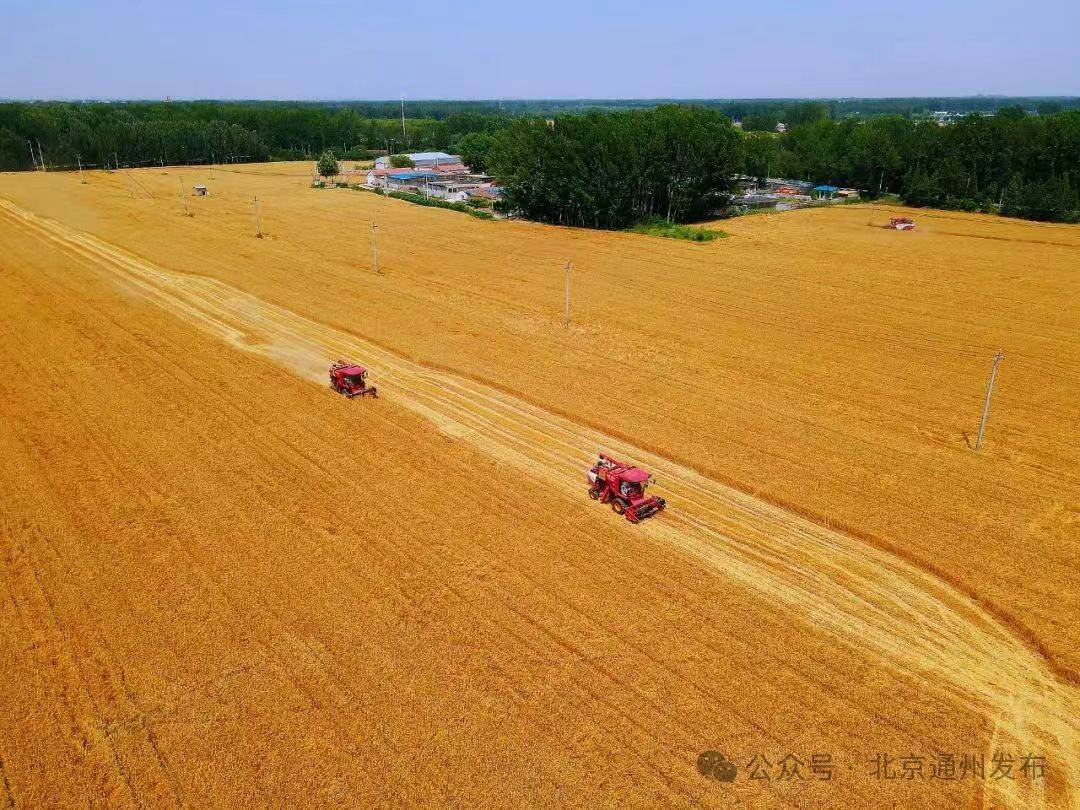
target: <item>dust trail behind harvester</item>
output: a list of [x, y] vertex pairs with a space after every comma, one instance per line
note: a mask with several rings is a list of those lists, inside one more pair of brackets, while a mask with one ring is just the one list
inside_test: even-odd
[[480, 383], [415, 363], [368, 341], [269, 304], [219, 281], [164, 270], [123, 250], [0, 200], [0, 213], [91, 262], [127, 287], [179, 316], [246, 351], [258, 353], [308, 379], [323, 382], [328, 361], [339, 356], [361, 361], [370, 368], [385, 396], [429, 419], [445, 432], [502, 461], [543, 477], [556, 490], [584, 498], [584, 469], [599, 449], [634, 460], [655, 473], [670, 507], [660, 517], [635, 528], [765, 597], [787, 605], [804, 621], [828, 629], [854, 647], [878, 651], [883, 665], [918, 678], [932, 691], [944, 690], [989, 718], [995, 728], [991, 748], [1019, 756], [1028, 753], [1047, 756], [1046, 780], [986, 780], [994, 806], [1080, 806], [1080, 690], [1056, 676], [1042, 657], [973, 600], [935, 576], [884, 551], [703, 476], [690, 469]]

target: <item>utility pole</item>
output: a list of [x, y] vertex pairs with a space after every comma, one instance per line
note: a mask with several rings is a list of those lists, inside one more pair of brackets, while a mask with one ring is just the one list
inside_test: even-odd
[[39, 170], [39, 168], [36, 156], [34, 152], [33, 145], [32, 141], [28, 138], [27, 141], [30, 152], [35, 170]]
[[260, 210], [259, 202], [256, 195], [253, 202], [254, 215], [256, 227], [256, 236], [261, 239], [263, 235], [261, 231]]
[[184, 211], [185, 216], [192, 216], [188, 208], [182, 177], [179, 178], [180, 197], [183, 205]]
[[570, 295], [571, 263], [567, 261], [565, 268], [565, 294], [564, 317], [564, 327], [568, 328], [570, 324]]
[[376, 274], [382, 274], [379, 266], [377, 250], [376, 231], [377, 226], [373, 220], [371, 226], [371, 235], [373, 258], [373, 263]]
[[403, 94], [401, 97], [401, 121], [403, 137], [403, 142], [404, 146], [403, 148], [407, 149], [407, 138], [405, 124], [404, 101]]
[[79, 170], [80, 182], [84, 184], [86, 183], [83, 173], [83, 169], [81, 163], [81, 155], [77, 155], [78, 169]]
[[47, 167], [45, 163], [41, 146], [40, 141], [41, 140], [37, 140], [38, 154], [42, 171], [47, 172]]
[[116, 170], [119, 171], [119, 165], [117, 153], [114, 150], [114, 162]]
[[999, 364], [1004, 356], [1000, 348], [994, 355], [992, 367], [985, 396], [984, 406], [974, 450], [977, 452], [980, 448], [984, 435], [985, 428], [989, 413], [993, 388], [995, 383], [996, 375]]

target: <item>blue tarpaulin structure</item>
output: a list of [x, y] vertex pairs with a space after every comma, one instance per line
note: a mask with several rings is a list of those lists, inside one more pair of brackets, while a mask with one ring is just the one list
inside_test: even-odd
[[437, 173], [424, 171], [416, 171], [412, 172], [407, 172], [395, 173], [388, 176], [390, 180], [396, 181], [420, 179], [428, 178], [432, 179], [440, 177]]

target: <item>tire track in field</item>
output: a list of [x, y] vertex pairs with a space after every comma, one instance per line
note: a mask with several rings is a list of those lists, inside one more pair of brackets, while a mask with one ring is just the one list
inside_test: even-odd
[[418, 364], [371, 342], [265, 302], [217, 280], [167, 271], [109, 244], [0, 200], [0, 213], [67, 251], [92, 261], [129, 289], [242, 349], [263, 355], [307, 378], [323, 383], [328, 360], [341, 355], [367, 364], [384, 395], [426, 418], [446, 433], [573, 496], [584, 497], [584, 470], [598, 449], [632, 459], [656, 474], [671, 508], [657, 518], [633, 529], [679, 550], [717, 573], [797, 612], [802, 619], [880, 654], [883, 665], [920, 678], [928, 690], [944, 690], [990, 719], [994, 726], [992, 748], [1018, 757], [1029, 753], [1048, 757], [1047, 780], [986, 780], [995, 805], [1080, 807], [1080, 692], [1053, 672], [1044, 658], [973, 600], [939, 578], [887, 552], [710, 479], [682, 465], [474, 381]]

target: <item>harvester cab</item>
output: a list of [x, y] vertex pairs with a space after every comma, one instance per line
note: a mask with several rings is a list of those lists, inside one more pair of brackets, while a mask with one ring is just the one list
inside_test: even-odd
[[339, 360], [331, 364], [329, 371], [330, 384], [333, 389], [351, 399], [358, 396], [370, 395], [375, 398], [377, 394], [376, 387], [367, 385], [367, 369], [362, 366]]
[[645, 470], [615, 459], [601, 453], [596, 464], [588, 471], [589, 487], [589, 497], [602, 503], [610, 503], [613, 510], [618, 514], [624, 515], [629, 522], [636, 523], [664, 509], [666, 505], [665, 499], [646, 495], [646, 489], [653, 481], [652, 476]]

